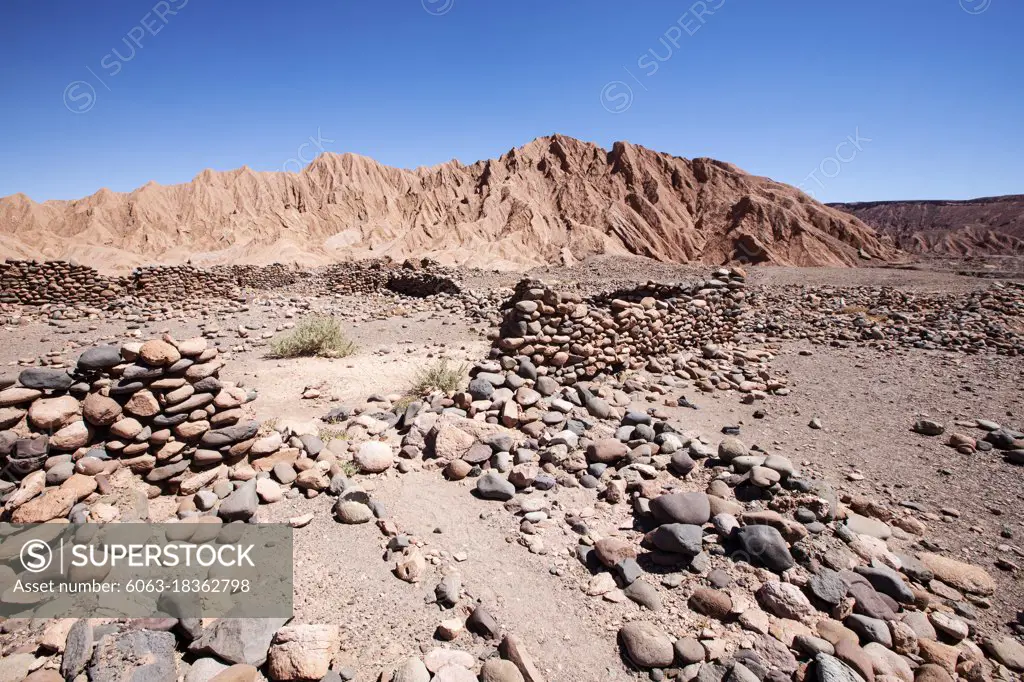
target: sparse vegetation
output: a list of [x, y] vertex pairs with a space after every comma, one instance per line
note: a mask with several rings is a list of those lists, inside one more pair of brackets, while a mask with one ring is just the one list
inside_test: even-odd
[[261, 422], [257, 434], [260, 438], [269, 435], [277, 429], [278, 423], [278, 417], [272, 417]]
[[336, 318], [323, 315], [315, 315], [304, 319], [292, 329], [277, 336], [270, 341], [271, 356], [282, 358], [307, 357], [313, 356], [333, 358], [351, 356], [357, 348], [343, 333], [340, 322]]
[[347, 441], [349, 437], [347, 433], [343, 429], [337, 428], [333, 428], [329, 426], [324, 426], [319, 429], [318, 436], [323, 443], [328, 443], [329, 441], [338, 439]]
[[394, 402], [393, 407], [396, 413], [401, 413], [405, 411], [411, 403], [417, 399], [417, 396], [410, 392], [404, 395], [396, 401]]
[[446, 358], [442, 358], [428, 365], [417, 372], [414, 382], [409, 394], [416, 397], [425, 396], [435, 391], [449, 393], [453, 392], [459, 388], [468, 370], [468, 366], [465, 362], [455, 365]]

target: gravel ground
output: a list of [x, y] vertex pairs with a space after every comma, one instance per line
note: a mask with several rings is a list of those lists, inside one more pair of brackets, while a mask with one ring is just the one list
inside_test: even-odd
[[[743, 440], [786, 455], [803, 468], [837, 482], [841, 491], [866, 494], [894, 505], [910, 500], [935, 513], [925, 537], [969, 561], [986, 567], [1000, 584], [991, 608], [979, 614], [980, 623], [1004, 631], [1024, 601], [1024, 581], [995, 567], [999, 556], [1021, 564], [1024, 532], [1024, 467], [1012, 467], [993, 452], [964, 456], [943, 444], [945, 440], [912, 433], [913, 420], [924, 414], [945, 424], [948, 432], [982, 433], [954, 423], [979, 417], [1024, 429], [1024, 361], [1018, 358], [911, 350], [887, 353], [855, 348], [814, 347], [794, 342], [780, 346], [772, 371], [788, 375], [792, 394], [745, 406], [733, 395], [686, 393], [701, 409], [666, 407], [682, 431], [704, 434], [714, 444], [724, 424], [740, 425]], [[516, 520], [496, 503], [480, 501], [468, 493], [469, 483], [446, 483], [437, 471], [426, 470], [371, 478], [375, 499], [382, 501], [400, 527], [426, 541], [439, 558], [422, 583], [410, 585], [395, 579], [384, 559], [384, 540], [374, 526], [341, 526], [330, 518], [327, 499], [292, 499], [269, 508], [270, 520], [283, 520], [313, 510], [314, 522], [296, 533], [295, 614], [298, 621], [341, 623], [351, 661], [363, 680], [418, 650], [428, 650], [436, 623], [447, 616], [427, 600], [444, 565], [456, 565], [468, 592], [519, 635], [552, 680], [618, 680], [635, 678], [616, 653], [615, 633], [625, 618], [645, 617], [634, 603], [612, 604], [582, 593], [589, 575], [568, 553], [577, 539], [548, 532], [544, 552], [536, 554], [515, 542]], [[259, 307], [222, 318], [221, 348], [245, 347], [231, 353], [224, 377], [259, 389], [256, 417], [319, 417], [337, 403], [356, 405], [374, 393], [402, 393], [425, 362], [442, 355], [458, 361], [482, 358], [488, 346], [483, 327], [454, 312], [399, 312], [388, 319], [357, 322], [350, 327], [359, 353], [344, 359], [275, 360], [253, 341], [282, 322]], [[793, 284], [880, 285], [927, 291], [967, 291], [989, 282], [934, 270], [865, 269], [851, 270], [780, 268], [752, 270], [750, 287]], [[76, 345], [125, 338], [125, 322], [82, 321], [59, 328], [40, 323], [0, 329], [0, 371], [17, 371], [17, 362], [58, 352], [73, 360]], [[685, 279], [706, 274], [706, 266], [651, 266], [636, 262], [589, 262], [570, 269], [535, 271], [532, 276], [578, 282], [585, 289], [607, 288], [627, 279]], [[595, 503], [589, 491], [558, 488], [551, 494], [557, 514], [574, 513], [592, 518], [592, 525], [610, 534], [629, 522], [629, 511]], [[693, 629], [683, 596], [670, 595], [657, 619], [676, 633]], [[167, 330], [180, 339], [200, 332], [195, 320], [142, 324], [143, 338]], [[514, 285], [516, 276], [477, 274], [469, 284], [479, 289]], [[364, 310], [377, 304], [354, 299], [335, 302], [336, 309]], [[318, 386], [321, 398], [301, 400], [303, 389]], [[246, 341], [234, 331], [240, 323], [252, 328]], [[822, 420], [820, 431], [807, 427], [812, 416]], [[766, 411], [763, 420], [752, 417], [755, 408]], [[699, 475], [687, 487], [702, 489]], [[678, 390], [665, 396], [674, 406]]]

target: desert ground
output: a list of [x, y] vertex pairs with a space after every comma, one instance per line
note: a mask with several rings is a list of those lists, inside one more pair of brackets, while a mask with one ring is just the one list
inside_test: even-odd
[[[1024, 411], [1024, 292], [1018, 280], [959, 275], [953, 267], [902, 268], [749, 268], [743, 278], [747, 312], [718, 357], [692, 347], [693, 360], [639, 366], [588, 380], [601, 407], [566, 402], [571, 382], [539, 392], [538, 375], [508, 381], [521, 410], [514, 420], [485, 404], [496, 387], [470, 386], [495, 343], [519, 274], [464, 271], [464, 293], [416, 298], [389, 293], [325, 295], [250, 290], [234, 300], [143, 302], [70, 320], [48, 308], [9, 306], [0, 313], [0, 376], [12, 383], [26, 367], [71, 368], [86, 348], [161, 339], [203, 339], [219, 352], [219, 381], [256, 394], [239, 409], [261, 425], [258, 437], [286, 448], [294, 436], [316, 436], [298, 447], [300, 461], [331, 454], [324, 481], [340, 475], [346, 483], [301, 488], [270, 470], [257, 475], [273, 484], [249, 520], [295, 524], [294, 619], [311, 659], [282, 664], [281, 638], [267, 642], [270, 660], [237, 660], [215, 648], [191, 648], [174, 621], [151, 626], [176, 632], [176, 644], [149, 673], [206, 681], [235, 663], [236, 679], [429, 680], [738, 680], [802, 678], [815, 652], [830, 651], [847, 665], [839, 673], [817, 670], [818, 679], [1020, 679], [1024, 625], [1024, 467], [1020, 458]], [[97, 663], [65, 621], [13, 617], [0, 624], [0, 680], [115, 677], [138, 662]], [[450, 415], [512, 433], [523, 445], [458, 466], [427, 444], [414, 443], [409, 423], [396, 424], [414, 398]], [[639, 259], [597, 259], [568, 268], [541, 267], [525, 275], [585, 296], [647, 282], [685, 282], [712, 276], [708, 266], [672, 266]], [[162, 491], [116, 467], [104, 471], [116, 490], [92, 492], [81, 501], [106, 521], [139, 516], [165, 522], [218, 513], [191, 495]], [[650, 542], [652, 501], [667, 494], [710, 492], [727, 502], [693, 522], [705, 529], [700, 553], [673, 564]], [[272, 357], [269, 342], [314, 313], [337, 316], [357, 350], [346, 357]], [[797, 564], [782, 571], [733, 556], [721, 514], [783, 530]], [[984, 345], [900, 342], [912, 329], [873, 339], [858, 333], [898, 311], [894, 291], [918, 323], [953, 332], [979, 329], [1006, 341]], [[463, 372], [459, 386], [443, 395], [410, 395], [424, 369], [443, 359]], [[561, 460], [544, 456], [567, 422], [546, 418], [560, 409], [583, 428]], [[679, 449], [629, 433], [652, 418], [678, 433]], [[994, 286], [1006, 293], [996, 319], [964, 302]], [[815, 575], [848, 576], [835, 604], [821, 602]], [[354, 489], [373, 512], [359, 523], [336, 508]], [[709, 379], [681, 371], [703, 355], [719, 364]], [[368, 442], [385, 442], [392, 453], [381, 467], [360, 449]], [[835, 497], [792, 484], [797, 479], [826, 482]], [[536, 407], [550, 428], [523, 431]], [[924, 554], [955, 559], [955, 567], [912, 558]], [[826, 313], [806, 299], [843, 300]], [[610, 442], [622, 448], [607, 458], [593, 453]], [[480, 492], [487, 477], [501, 478], [496, 492]], [[840, 633], [844, 625], [855, 630], [852, 652]]]

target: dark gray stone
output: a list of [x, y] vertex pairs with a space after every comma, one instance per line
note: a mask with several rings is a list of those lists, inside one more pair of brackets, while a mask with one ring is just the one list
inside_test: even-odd
[[875, 590], [892, 598], [898, 602], [908, 604], [915, 601], [914, 593], [897, 572], [886, 566], [856, 566], [855, 571], [866, 578], [871, 584]]
[[837, 658], [824, 653], [820, 653], [815, 657], [813, 668], [814, 676], [810, 679], [816, 682], [865, 682], [862, 676]]
[[512, 499], [515, 495], [515, 486], [510, 482], [495, 472], [489, 471], [478, 479], [476, 486], [477, 493], [481, 498], [491, 500], [506, 501]]
[[25, 387], [38, 390], [66, 391], [74, 383], [74, 379], [63, 369], [32, 367], [22, 371], [19, 376], [19, 382]]
[[139, 365], [131, 365], [126, 367], [122, 375], [122, 380], [127, 381], [139, 381], [141, 382], [153, 380], [164, 376], [165, 370], [161, 367], [150, 367]]
[[702, 528], [696, 525], [677, 523], [671, 523], [660, 526], [648, 535], [649, 541], [660, 550], [693, 557], [700, 553], [702, 549]]
[[257, 434], [259, 427], [259, 422], [255, 421], [248, 421], [231, 426], [206, 432], [202, 437], [200, 441], [200, 445], [210, 448], [216, 448], [252, 438]]
[[490, 400], [494, 393], [495, 388], [489, 381], [479, 378], [474, 378], [469, 382], [468, 391], [474, 400]]
[[689, 456], [685, 450], [679, 449], [672, 454], [669, 466], [672, 472], [682, 477], [686, 476], [695, 468], [696, 464], [694, 460]]
[[107, 345], [108, 346], [100, 346], [86, 350], [78, 359], [77, 364], [78, 369], [82, 371], [93, 371], [109, 369], [123, 362], [122, 360], [119, 347]]
[[827, 605], [834, 606], [839, 604], [846, 596], [848, 588], [838, 572], [823, 568], [819, 573], [811, 577], [808, 582], [808, 588], [812, 595]]
[[160, 682], [177, 679], [178, 673], [175, 655], [175, 636], [169, 632], [141, 629], [104, 635], [98, 640], [88, 671], [90, 680], [124, 680], [132, 682]]
[[246, 521], [256, 513], [258, 506], [258, 498], [256, 490], [256, 480], [252, 479], [241, 484], [226, 498], [222, 501], [217, 514], [227, 522], [236, 521]]
[[735, 533], [736, 539], [746, 557], [733, 557], [736, 558], [746, 558], [752, 562], [758, 562], [775, 572], [781, 573], [796, 565], [785, 541], [777, 529], [771, 526], [763, 525], [751, 525], [739, 528]]
[[854, 614], [847, 617], [844, 621], [844, 625], [851, 630], [859, 635], [863, 642], [876, 642], [888, 648], [892, 646], [891, 633], [885, 621], [857, 614]]
[[699, 492], [687, 492], [662, 495], [651, 500], [650, 507], [652, 513], [657, 520], [663, 523], [674, 523], [700, 525], [707, 523], [710, 518], [710, 504], [706, 494]]
[[481, 606], [476, 606], [466, 621], [466, 626], [470, 631], [487, 639], [497, 639], [501, 633], [501, 629], [496, 620]]
[[68, 633], [60, 668], [61, 675], [68, 680], [73, 679], [82, 672], [92, 655], [94, 641], [93, 636], [93, 628], [87, 619], [80, 619], [74, 623]]

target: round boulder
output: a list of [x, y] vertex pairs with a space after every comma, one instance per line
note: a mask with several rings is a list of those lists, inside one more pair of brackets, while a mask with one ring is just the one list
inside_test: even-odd
[[86, 421], [95, 426], [108, 426], [113, 424], [119, 420], [122, 412], [120, 404], [110, 398], [96, 393], [88, 395], [83, 402], [83, 415]]
[[362, 473], [380, 473], [390, 468], [394, 464], [394, 459], [391, 446], [386, 443], [378, 441], [368, 441], [361, 445], [354, 458], [355, 461], [359, 466]]
[[181, 359], [181, 353], [172, 345], [162, 340], [156, 339], [144, 342], [139, 351], [139, 356], [142, 361], [151, 366], [160, 367], [170, 365]]
[[62, 397], [40, 399], [33, 402], [29, 409], [28, 418], [33, 427], [41, 431], [56, 431], [72, 421], [74, 417], [78, 415], [80, 406], [78, 400], [71, 396], [60, 396]]
[[619, 638], [627, 656], [633, 663], [642, 668], [661, 668], [670, 666], [674, 661], [675, 654], [673, 645], [666, 634], [652, 624], [645, 622], [631, 622], [619, 629]]

